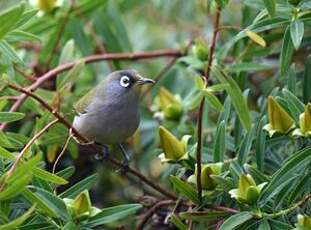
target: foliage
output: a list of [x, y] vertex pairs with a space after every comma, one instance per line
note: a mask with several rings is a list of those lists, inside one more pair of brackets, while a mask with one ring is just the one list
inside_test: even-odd
[[[162, 227], [168, 229], [310, 229], [311, 224], [311, 89], [311, 57], [308, 53], [311, 45], [311, 5], [309, 0], [256, 0], [234, 1], [225, 0], [195, 1], [135, 0], [13, 1], [1, 0], [0, 8], [0, 229], [93, 229], [97, 227], [108, 229], [124, 226], [128, 229], [150, 229]], [[127, 150], [133, 152], [129, 170], [123, 174], [117, 169], [121, 166], [118, 152], [112, 145], [109, 158], [101, 158], [97, 144], [82, 146], [72, 138], [74, 131], [70, 131], [74, 104], [112, 70], [134, 68], [143, 75], [155, 78], [158, 84], [143, 91], [141, 107], [141, 126], [127, 142]]]

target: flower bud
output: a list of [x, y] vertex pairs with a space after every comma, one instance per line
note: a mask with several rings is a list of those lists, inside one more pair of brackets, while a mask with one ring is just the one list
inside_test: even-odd
[[171, 161], [175, 162], [180, 160], [185, 159], [188, 157], [187, 152], [187, 143], [190, 137], [189, 135], [184, 136], [181, 141], [179, 140], [171, 133], [165, 128], [162, 126], [159, 127], [159, 132], [161, 148], [163, 149], [164, 153], [159, 156], [160, 157], [162, 161]]
[[300, 128], [295, 130], [293, 134], [294, 135], [309, 137], [311, 136], [311, 103], [307, 103], [309, 104], [305, 105], [305, 109], [304, 113], [300, 114], [299, 118], [299, 122]]
[[[217, 184], [213, 178], [212, 179], [211, 175], [219, 175], [221, 172], [221, 170], [223, 163], [212, 163], [210, 164], [202, 164], [201, 177], [201, 185], [203, 190], [212, 190], [216, 188]], [[196, 184], [197, 171], [197, 167], [196, 166], [195, 173], [189, 177], [187, 181], [190, 183]]]
[[203, 39], [198, 39], [194, 42], [196, 43], [192, 46], [192, 52], [198, 59], [202, 61], [206, 61], [208, 58], [208, 50], [207, 45]]
[[268, 99], [268, 112], [269, 124], [265, 125], [263, 128], [269, 132], [270, 137], [275, 133], [282, 133], [284, 134], [289, 132], [295, 126], [295, 122], [291, 116], [285, 111], [273, 97], [269, 96]]
[[180, 98], [177, 97], [172, 94], [166, 89], [163, 87], [161, 87], [158, 95], [155, 102], [158, 106], [159, 108], [162, 112], [165, 118], [169, 120], [178, 120], [182, 114], [183, 110], [183, 109]]
[[258, 198], [263, 187], [266, 183], [263, 183], [257, 186], [254, 180], [250, 174], [241, 174], [239, 180], [239, 184], [237, 189], [233, 189], [229, 191], [230, 196], [235, 199], [242, 203], [253, 204], [257, 201]]
[[89, 216], [92, 209], [91, 203], [88, 191], [86, 190], [82, 192], [73, 200], [71, 199], [66, 199], [64, 200], [73, 216], [78, 218], [81, 217], [85, 216]]
[[37, 0], [37, 4], [40, 10], [46, 13], [47, 13], [53, 10], [57, 5], [57, 0]]
[[299, 214], [297, 216], [297, 222], [296, 227], [298, 228], [294, 228], [298, 230], [299, 229], [311, 230], [311, 217]]

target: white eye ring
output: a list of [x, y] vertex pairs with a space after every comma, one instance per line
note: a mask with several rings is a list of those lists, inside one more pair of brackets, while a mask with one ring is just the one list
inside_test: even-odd
[[122, 76], [120, 80], [120, 84], [121, 86], [126, 88], [127, 87], [130, 85], [130, 80], [128, 76]]

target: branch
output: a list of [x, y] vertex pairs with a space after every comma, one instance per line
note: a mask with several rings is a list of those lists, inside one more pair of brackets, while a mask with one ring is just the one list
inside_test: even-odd
[[[205, 99], [204, 96], [200, 103], [199, 110], [197, 116], [197, 139], [198, 137], [196, 153], [197, 167], [197, 183], [198, 197], [201, 204], [202, 201], [202, 194], [201, 175], [202, 153], [202, 120], [204, 108]], [[221, 9], [222, 8], [218, 7], [216, 12], [214, 24], [213, 29], [213, 33], [211, 45], [209, 50], [208, 63], [206, 68], [204, 71], [204, 75], [205, 85], [207, 85], [209, 77], [210, 77], [210, 71], [212, 66], [213, 56], [216, 44], [217, 35], [219, 30], [219, 25]]]
[[[132, 60], [147, 59], [151, 59], [163, 57], [174, 57], [176, 58], [186, 55], [180, 51], [176, 50], [158, 50], [156, 51], [141, 52], [131, 53], [109, 53], [96, 55], [92, 55], [87, 57], [82, 58], [74, 62], [62, 64], [51, 70], [42, 75], [43, 76], [38, 77], [37, 81], [28, 87], [28, 91], [34, 91], [38, 88], [45, 82], [61, 73], [71, 69], [78, 62], [84, 62], [87, 64], [107, 60]], [[14, 103], [9, 112], [14, 112], [18, 110], [20, 106], [21, 106], [28, 96], [24, 93], [24, 94], [20, 95], [18, 100]], [[4, 130], [6, 128], [6, 124], [2, 124], [0, 127], [0, 130]]]
[[[84, 137], [80, 134], [78, 132], [62, 115], [55, 110], [43, 99], [37, 95], [28, 90], [25, 89], [17, 85], [11, 83], [7, 83], [7, 86], [13, 89], [25, 94], [27, 96], [31, 97], [41, 104], [44, 108], [54, 115], [59, 121], [59, 122], [63, 124], [70, 130], [71, 130], [75, 137], [76, 137], [83, 142], [88, 142], [87, 138]], [[159, 192], [168, 197], [176, 200], [177, 198], [176, 196], [150, 180], [145, 176], [141, 173], [135, 169], [129, 167], [127, 172], [135, 176], [148, 185]], [[120, 168], [122, 167], [122, 163], [110, 157], [106, 160], [115, 166]], [[100, 151], [96, 145], [91, 143], [90, 147], [97, 152]]]
[[159, 209], [163, 206], [173, 205], [177, 202], [173, 200], [162, 200], [157, 203], [152, 207], [149, 209], [147, 213], [143, 216], [142, 220], [136, 229], [137, 230], [143, 230], [145, 225], [148, 221], [154, 214]]

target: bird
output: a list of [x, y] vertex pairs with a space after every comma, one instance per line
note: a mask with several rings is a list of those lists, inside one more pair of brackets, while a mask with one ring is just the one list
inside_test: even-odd
[[112, 72], [95, 87], [88, 92], [75, 104], [74, 109], [75, 115], [72, 126], [74, 127], [79, 134], [88, 139], [89, 141], [103, 146], [103, 152], [105, 157], [107, 157], [108, 151], [107, 145], [118, 145], [124, 157], [123, 166], [127, 168], [129, 161], [129, 157], [122, 145], [125, 140], [134, 134], [138, 127], [140, 122], [139, 102], [141, 98], [142, 86], [146, 84], [155, 84], [154, 80], [142, 77], [135, 69], [126, 69]]

